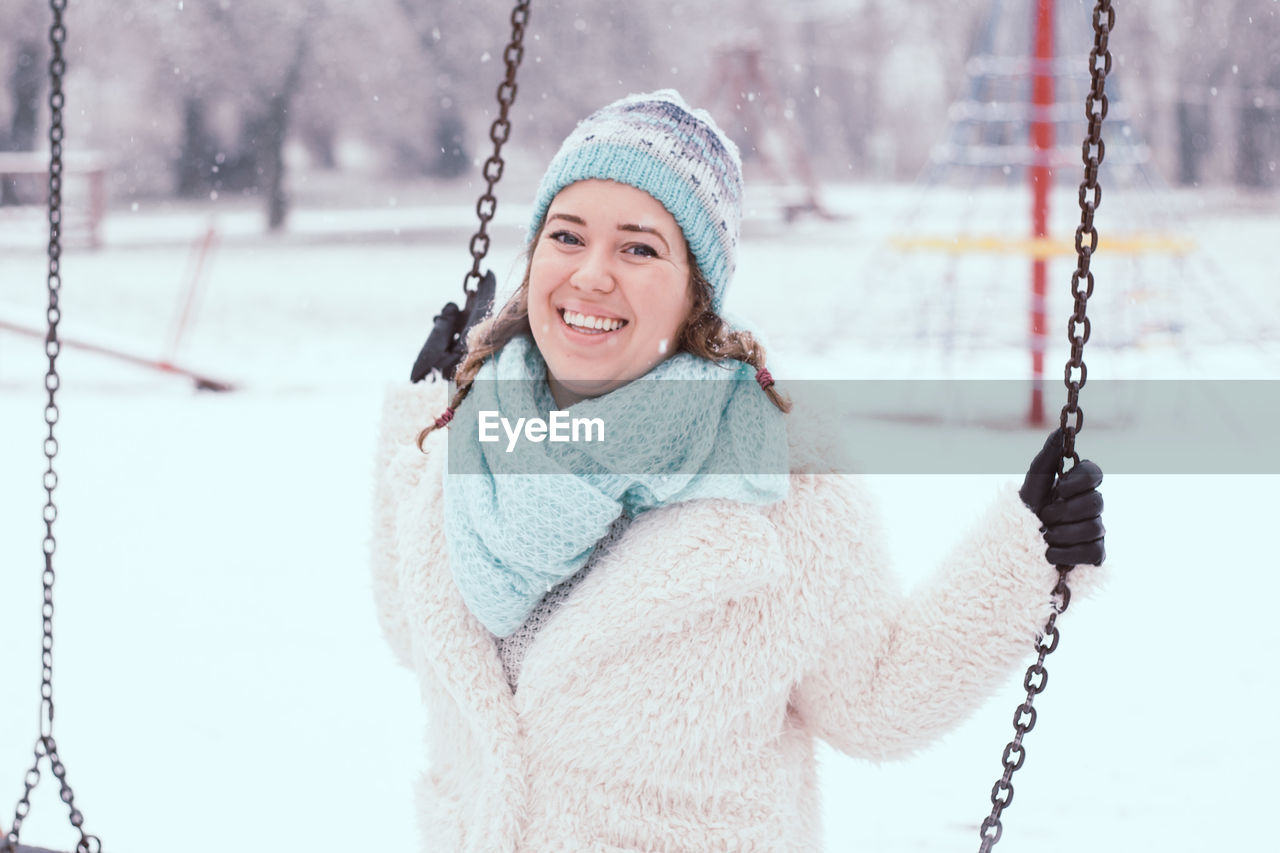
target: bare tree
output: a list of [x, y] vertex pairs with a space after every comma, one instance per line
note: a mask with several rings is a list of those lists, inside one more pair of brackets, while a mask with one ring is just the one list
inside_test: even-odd
[[[285, 0], [253, 4], [238, 0], [116, 0], [72, 9], [68, 99], [83, 106], [68, 116], [70, 139], [109, 150], [116, 164], [114, 183], [128, 194], [260, 195], [270, 223], [280, 228], [288, 208], [287, 151], [306, 151], [314, 164], [340, 168], [344, 141], [358, 141], [396, 174], [476, 175], [503, 70], [502, 50], [511, 32], [509, 0]], [[991, 0], [794, 0], [786, 4], [749, 0], [634, 0], [628, 3], [553, 0], [533, 4], [509, 150], [514, 164], [539, 162], [585, 113], [629, 92], [675, 87], [695, 102], [708, 85], [716, 40], [753, 30], [762, 37], [761, 64], [777, 97], [780, 121], [793, 122], [820, 177], [914, 176], [946, 124], [947, 104], [958, 95], [977, 23], [996, 7]], [[1234, 180], [1246, 186], [1274, 187], [1280, 113], [1277, 5], [1271, 0], [1153, 0], [1124, 10], [1111, 44], [1118, 57], [1116, 91], [1139, 117], [1137, 128], [1184, 182]], [[39, 119], [43, 59], [30, 60], [31, 43], [42, 57], [47, 22], [38, 3], [0, 3], [0, 147], [24, 147]], [[1025, 14], [1021, 4], [1003, 4], [1004, 15]], [[734, 115], [718, 117], [735, 134]]]

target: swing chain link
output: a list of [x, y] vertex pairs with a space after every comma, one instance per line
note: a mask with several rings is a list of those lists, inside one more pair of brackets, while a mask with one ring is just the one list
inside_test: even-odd
[[53, 21], [49, 31], [51, 54], [49, 65], [50, 151], [48, 194], [48, 216], [49, 228], [47, 289], [48, 293], [46, 352], [49, 365], [44, 379], [47, 398], [44, 414], [48, 432], [43, 444], [47, 465], [43, 480], [47, 500], [42, 513], [46, 529], [42, 544], [44, 554], [42, 620], [42, 639], [39, 737], [34, 746], [34, 763], [24, 776], [24, 791], [16, 807], [12, 824], [0, 843], [0, 853], [17, 853], [21, 827], [31, 808], [31, 795], [41, 779], [40, 765], [46, 758], [60, 786], [60, 799], [68, 806], [70, 822], [80, 833], [75, 853], [101, 853], [101, 843], [97, 837], [85, 833], [83, 815], [75, 805], [73, 792], [66, 778], [66, 770], [53, 737], [54, 707], [52, 686], [53, 668], [53, 589], [55, 578], [53, 564], [56, 542], [53, 527], [58, 515], [53, 493], [58, 481], [54, 466], [59, 447], [54, 430], [61, 414], [55, 398], [61, 380], [55, 363], [60, 351], [58, 328], [60, 319], [62, 206], [64, 79], [66, 68], [64, 52], [66, 29], [63, 18], [68, 0], [50, 0]]
[[498, 86], [496, 94], [500, 111], [491, 126], [489, 136], [494, 146], [492, 155], [485, 162], [482, 172], [488, 186], [477, 202], [476, 210], [480, 226], [471, 239], [469, 247], [473, 260], [472, 268], [464, 276], [463, 291], [468, 297], [477, 290], [483, 277], [480, 271], [480, 266], [488, 251], [491, 242], [486, 228], [495, 215], [497, 206], [494, 188], [502, 176], [505, 166], [501, 153], [502, 147], [509, 139], [511, 127], [509, 112], [517, 93], [516, 73], [524, 54], [523, 39], [529, 16], [529, 0], [519, 0], [511, 13], [512, 36], [503, 53], [506, 69], [505, 79]]
[[[1084, 176], [1077, 195], [1082, 216], [1074, 238], [1078, 263], [1070, 281], [1074, 307], [1067, 329], [1071, 350], [1064, 372], [1064, 382], [1068, 391], [1068, 400], [1061, 413], [1060, 424], [1064, 432], [1063, 454], [1059, 462], [1059, 477], [1068, 458], [1078, 465], [1079, 457], [1075, 449], [1075, 438], [1083, 423], [1083, 412], [1078, 405], [1079, 393], [1087, 379], [1087, 369], [1083, 360], [1083, 349], [1090, 336], [1090, 323], [1086, 313], [1087, 301], [1094, 289], [1094, 277], [1090, 269], [1091, 258], [1098, 245], [1098, 233], [1094, 225], [1094, 215], [1101, 201], [1101, 188], [1097, 180], [1105, 149], [1101, 133], [1108, 106], [1104, 81], [1112, 66], [1112, 58], [1108, 47], [1109, 35], [1115, 24], [1115, 12], [1110, 0], [1097, 0], [1092, 16], [1095, 43], [1089, 55], [1091, 87], [1085, 99], [1085, 112], [1088, 119], [1087, 135], [1082, 145]], [[1068, 608], [1071, 596], [1067, 579], [1072, 566], [1057, 565], [1058, 580], [1052, 591], [1052, 611], [1037, 642], [1037, 660], [1027, 669], [1023, 683], [1026, 693], [1023, 703], [1017, 707], [1013, 720], [1015, 735], [1002, 754], [1003, 773], [991, 790], [992, 810], [980, 826], [981, 843], [978, 853], [988, 853], [1002, 835], [1001, 813], [1011, 804], [1014, 792], [1011, 780], [1014, 772], [1022, 767], [1026, 756], [1023, 739], [1036, 723], [1035, 697], [1046, 688], [1048, 677], [1045, 660], [1057, 647], [1060, 637], [1056, 619]]]
[[1102, 137], [1102, 124], [1108, 112], [1108, 101], [1105, 91], [1105, 80], [1112, 67], [1112, 58], [1108, 45], [1110, 33], [1115, 23], [1115, 11], [1109, 0], [1098, 0], [1091, 15], [1095, 38], [1089, 57], [1091, 85], [1085, 100], [1085, 114], [1088, 121], [1087, 134], [1082, 144], [1084, 176], [1077, 195], [1082, 217], [1075, 233], [1075, 246], [1078, 262], [1071, 279], [1071, 292], [1074, 299], [1074, 309], [1068, 320], [1067, 335], [1071, 347], [1070, 356], [1064, 371], [1064, 383], [1068, 390], [1068, 400], [1060, 415], [1060, 425], [1064, 431], [1064, 449], [1059, 474], [1067, 458], [1078, 464], [1079, 457], [1075, 450], [1075, 438], [1083, 424], [1083, 412], [1078, 405], [1079, 393], [1087, 381], [1087, 368], [1083, 360], [1083, 349], [1090, 336], [1090, 322], [1086, 312], [1087, 301], [1094, 291], [1094, 276], [1090, 269], [1091, 258], [1098, 245], [1098, 233], [1094, 225], [1094, 215], [1101, 202], [1101, 186], [1096, 182], [1105, 153], [1105, 144]]

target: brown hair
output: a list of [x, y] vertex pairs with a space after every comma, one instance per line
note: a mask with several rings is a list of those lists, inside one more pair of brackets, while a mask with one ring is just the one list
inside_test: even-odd
[[[497, 313], [477, 324], [468, 335], [465, 355], [455, 371], [454, 379], [457, 389], [449, 404], [447, 417], [443, 416], [420, 432], [416, 441], [421, 450], [427, 434], [445, 425], [468, 394], [476, 375], [485, 361], [518, 334], [533, 335], [528, 316], [528, 290], [532, 253], [542, 234], [541, 225], [526, 251], [528, 258], [522, 282], [514, 295]], [[765, 367], [765, 349], [748, 331], [731, 331], [727, 323], [712, 310], [712, 288], [698, 268], [696, 260], [690, 250], [688, 258], [693, 299], [689, 316], [681, 327], [675, 352], [683, 351], [716, 363], [731, 359], [747, 363], [759, 370]], [[770, 382], [763, 390], [778, 409], [785, 413], [791, 411], [791, 402]]]

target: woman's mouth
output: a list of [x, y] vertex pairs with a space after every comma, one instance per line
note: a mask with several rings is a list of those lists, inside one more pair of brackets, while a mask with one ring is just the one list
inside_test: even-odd
[[565, 327], [573, 332], [588, 336], [605, 336], [626, 326], [628, 321], [618, 319], [598, 317], [583, 313], [559, 309], [558, 312]]

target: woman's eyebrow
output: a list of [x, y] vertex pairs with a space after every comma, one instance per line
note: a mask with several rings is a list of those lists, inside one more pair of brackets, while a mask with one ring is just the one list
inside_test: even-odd
[[637, 224], [622, 224], [618, 226], [618, 230], [632, 232], [636, 232], [652, 234], [662, 241], [669, 252], [671, 248], [663, 235], [655, 229]]

